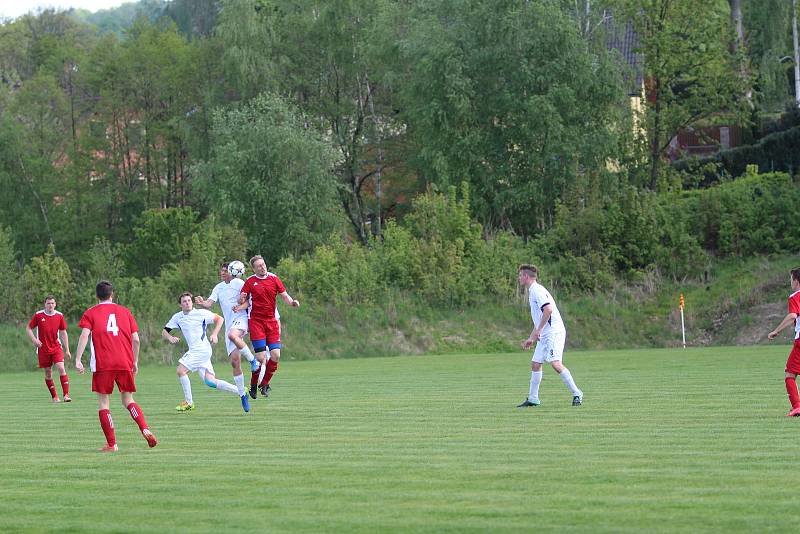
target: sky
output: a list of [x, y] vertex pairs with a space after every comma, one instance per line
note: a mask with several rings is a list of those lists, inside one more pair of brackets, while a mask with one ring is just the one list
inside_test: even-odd
[[0, 0], [0, 18], [14, 18], [40, 7], [52, 7], [64, 9], [71, 7], [86, 9], [93, 12], [98, 10], [116, 7], [124, 3], [133, 0]]

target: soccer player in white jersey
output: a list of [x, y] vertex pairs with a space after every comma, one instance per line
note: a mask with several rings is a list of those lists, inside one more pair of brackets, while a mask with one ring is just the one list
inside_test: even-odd
[[[234, 313], [233, 308], [238, 305], [238, 300], [244, 283], [240, 278], [230, 275], [227, 262], [221, 264], [219, 274], [221, 281], [214, 287], [210, 296], [206, 299], [202, 296], [195, 296], [195, 303], [204, 308], [208, 309], [218, 302], [221, 308], [225, 320], [226, 332], [226, 346], [233, 370], [233, 375], [240, 397], [245, 396], [245, 388], [241, 365], [241, 354], [251, 363], [251, 372], [258, 370], [259, 364], [242, 338], [248, 334], [248, 319], [246, 310]], [[248, 401], [244, 398], [243, 405]]]
[[531, 265], [521, 265], [518, 270], [518, 282], [527, 289], [533, 326], [531, 334], [521, 345], [526, 350], [536, 344], [532, 359], [530, 387], [528, 397], [518, 407], [522, 408], [540, 405], [539, 394], [539, 388], [542, 378], [542, 364], [547, 361], [559, 375], [573, 395], [572, 406], [582, 405], [583, 393], [576, 385], [569, 370], [562, 363], [562, 359], [566, 336], [566, 330], [555, 302], [548, 290], [538, 283], [538, 269]]
[[[172, 344], [178, 343], [181, 339], [170, 334], [173, 328], [179, 328], [188, 344], [188, 351], [180, 358], [177, 373], [184, 392], [184, 400], [175, 409], [179, 411], [188, 411], [194, 409], [191, 386], [188, 376], [188, 372], [197, 372], [207, 385], [211, 388], [230, 392], [238, 396], [238, 389], [233, 384], [216, 378], [211, 360], [212, 352], [212, 347], [209, 340], [216, 345], [218, 338], [218, 334], [223, 324], [223, 318], [207, 310], [193, 309], [193, 299], [191, 293], [186, 292], [179, 296], [181, 311], [177, 312], [166, 324], [162, 333], [162, 337]], [[240, 396], [245, 413], [249, 411], [249, 404], [245, 395]], [[213, 322], [214, 326], [211, 335], [207, 335], [207, 326]]]

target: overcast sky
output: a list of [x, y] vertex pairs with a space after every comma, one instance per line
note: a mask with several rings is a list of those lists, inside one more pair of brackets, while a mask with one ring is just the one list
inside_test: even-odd
[[52, 7], [65, 9], [71, 7], [87, 9], [92, 12], [118, 6], [123, 3], [133, 1], [131, 0], [0, 0], [0, 18], [7, 17], [17, 17], [30, 11], [34, 11], [40, 7]]

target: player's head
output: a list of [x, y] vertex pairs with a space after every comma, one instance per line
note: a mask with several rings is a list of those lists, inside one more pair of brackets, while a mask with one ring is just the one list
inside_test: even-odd
[[56, 305], [56, 301], [55, 297], [51, 294], [52, 295], [47, 295], [44, 300], [44, 307], [47, 312], [51, 312], [55, 309]]
[[528, 287], [534, 282], [538, 279], [538, 270], [535, 266], [528, 264], [524, 264], [519, 266], [518, 271], [518, 279], [519, 283], [527, 287]]
[[193, 307], [193, 297], [192, 293], [188, 292], [184, 292], [179, 296], [178, 301], [181, 307], [182, 311], [187, 312], [191, 311]]
[[233, 278], [230, 274], [228, 270], [229, 262], [224, 262], [220, 264], [220, 268], [219, 273], [220, 279], [227, 283]]
[[254, 271], [256, 275], [263, 277], [267, 274], [267, 268], [266, 263], [264, 259], [261, 255], [256, 255], [251, 258], [249, 262]]
[[791, 279], [792, 286], [794, 290], [800, 289], [800, 268], [795, 268], [790, 271]]
[[96, 296], [100, 301], [104, 301], [108, 300], [112, 297], [113, 293], [113, 287], [110, 281], [102, 280], [97, 284], [96, 289]]

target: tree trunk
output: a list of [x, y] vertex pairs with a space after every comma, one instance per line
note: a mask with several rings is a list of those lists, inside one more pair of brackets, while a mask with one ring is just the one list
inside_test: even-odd
[[796, 105], [800, 106], [800, 50], [798, 46], [797, 12], [797, 0], [793, 0], [792, 11], [793, 48], [794, 52], [794, 69], [795, 89]]

